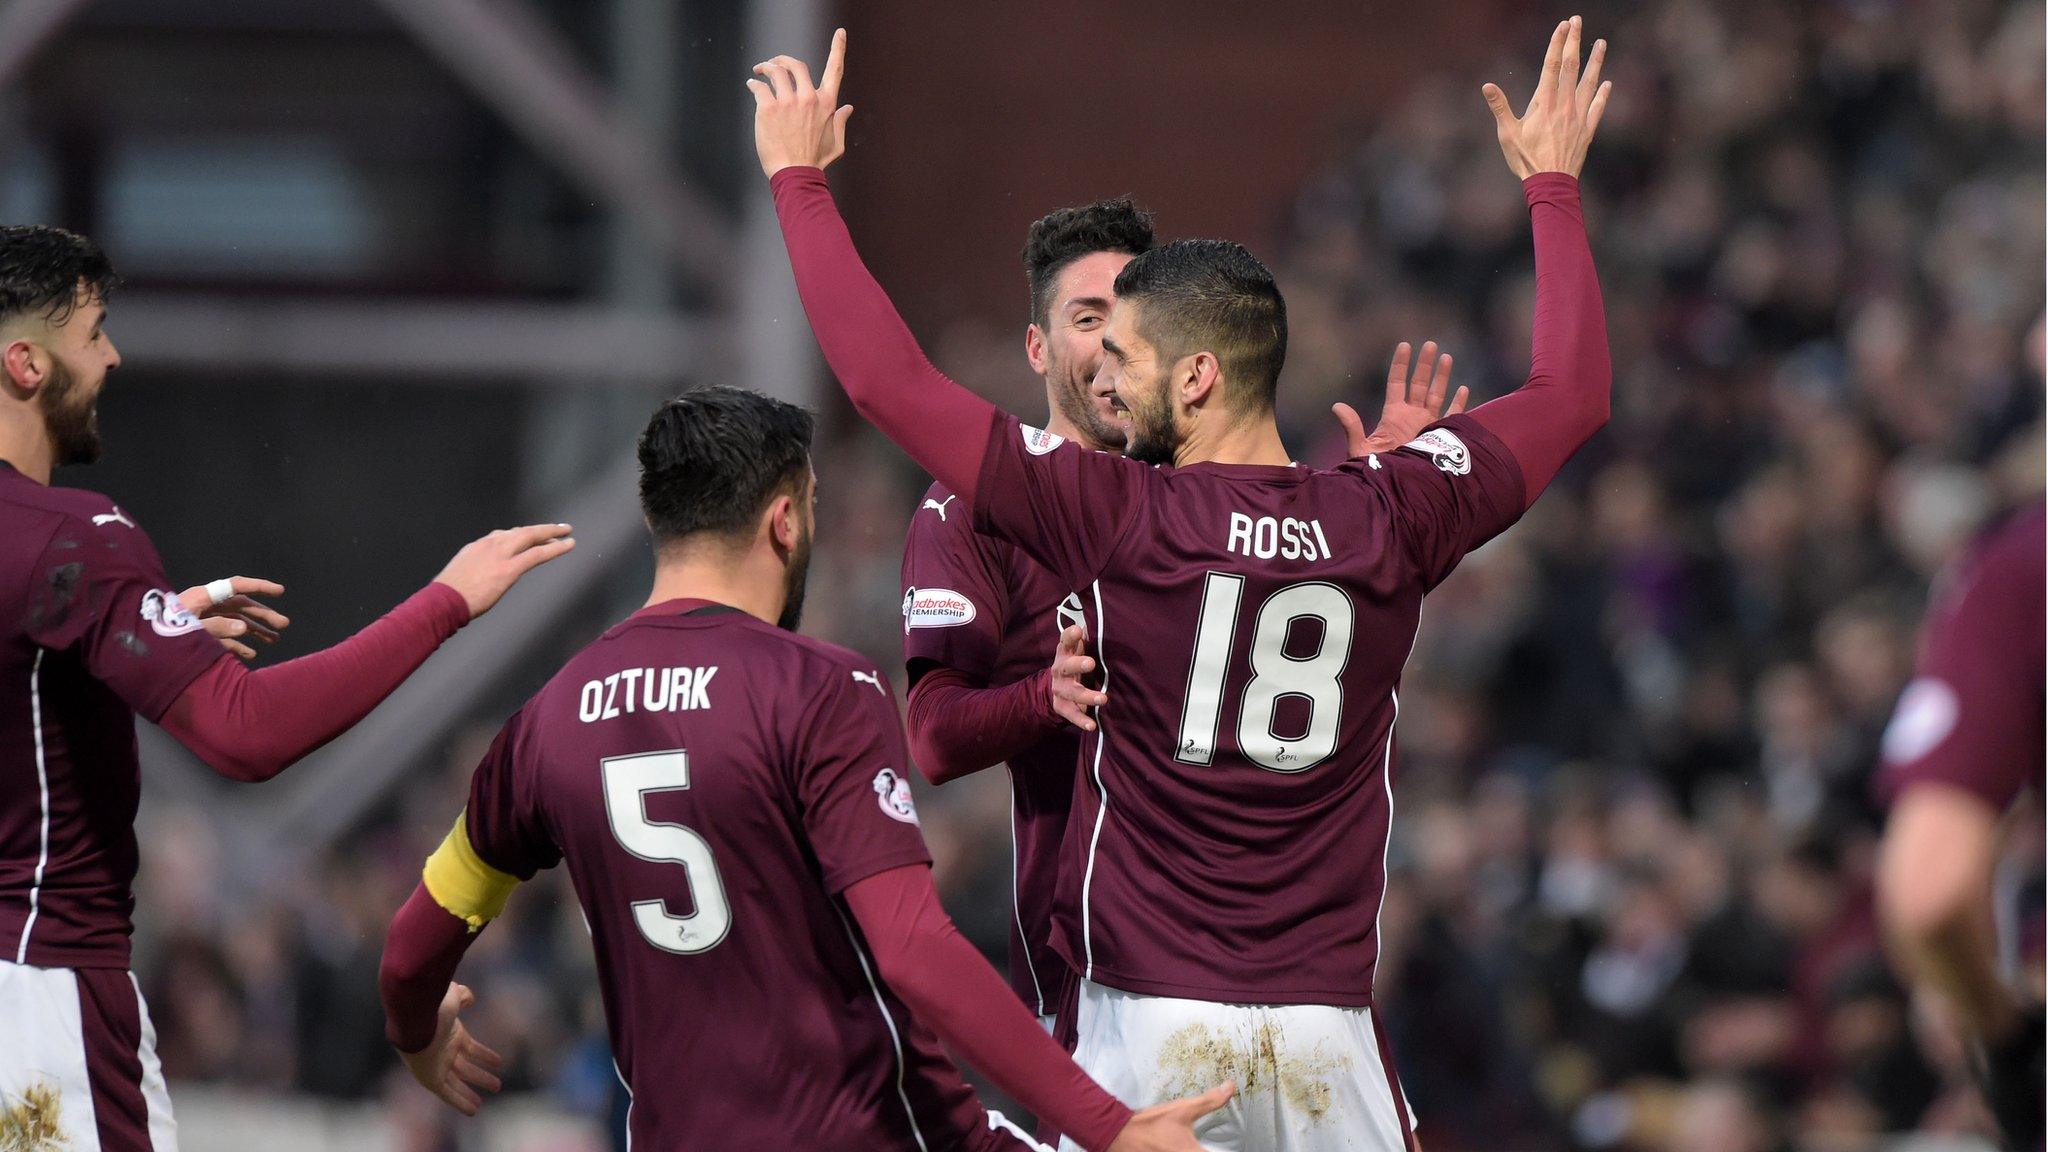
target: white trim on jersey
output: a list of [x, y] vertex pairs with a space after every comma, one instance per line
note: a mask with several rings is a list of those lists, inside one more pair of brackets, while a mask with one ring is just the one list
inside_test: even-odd
[[880, 986], [876, 980], [860, 938], [846, 918], [845, 913], [835, 906], [843, 927], [849, 938], [889, 1033], [896, 1062], [895, 1087], [920, 1152], [929, 1152], [908, 1097], [904, 1082], [906, 1065], [900, 1034], [884, 999]]
[[[632, 1144], [632, 1132], [631, 1119], [632, 1109], [635, 1101], [633, 1092], [614, 1056], [611, 1061], [614, 1068], [615, 1076], [619, 1081], [623, 1089], [627, 1092], [629, 1101], [625, 1121], [625, 1152], [631, 1152]], [[586, 930], [588, 925], [586, 918]]]
[[1012, 841], [1013, 891], [1013, 918], [1023, 945], [1024, 960], [1033, 985], [1035, 1001], [1033, 1014], [1043, 1017], [1047, 1012], [1042, 986], [1037, 976], [1032, 955], [1032, 942], [1022, 923], [1019, 899], [1019, 848], [1016, 818], [1017, 781], [1013, 770], [1005, 766], [1010, 780], [1010, 829]]
[[1374, 935], [1375, 956], [1370, 990], [1376, 999], [1376, 988], [1383, 937], [1381, 925], [1389, 880], [1389, 867], [1393, 821], [1393, 796], [1391, 786], [1391, 751], [1399, 710], [1397, 690], [1390, 690], [1390, 699], [1393, 711], [1384, 748], [1382, 776], [1387, 808], [1386, 817], [1387, 829], [1382, 851], [1381, 872], [1381, 891], [1375, 912]]
[[990, 1131], [1005, 1131], [1034, 1152], [1057, 1152], [1054, 1148], [1039, 1142], [1021, 1129], [998, 1110], [988, 1109], [986, 1113]]
[[48, 862], [51, 812], [40, 698], [39, 676], [46, 649], [38, 647], [34, 658], [30, 678], [30, 696], [34, 754], [40, 798], [40, 851], [28, 900], [29, 909], [19, 940], [15, 960], [17, 964], [26, 964], [26, 952], [33, 927], [39, 912], [39, 897]]
[[[1098, 811], [1089, 845], [1088, 863], [1084, 875], [1082, 902], [1084, 957], [1084, 978], [1093, 979], [1091, 895], [1097, 850], [1109, 802], [1102, 780], [1101, 763], [1107, 736], [1107, 718], [1097, 709], [1097, 744], [1092, 771], [1098, 795]], [[1103, 649], [1103, 640], [1106, 630], [1099, 580], [1091, 583], [1096, 610], [1095, 646], [1097, 663], [1102, 672], [1102, 691], [1106, 693], [1110, 678], [1110, 671]]]

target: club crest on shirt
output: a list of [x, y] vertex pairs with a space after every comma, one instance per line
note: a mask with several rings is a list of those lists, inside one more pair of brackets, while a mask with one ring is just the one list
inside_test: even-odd
[[878, 805], [886, 816], [905, 823], [918, 825], [919, 821], [909, 781], [892, 769], [885, 768], [878, 773], [873, 782], [873, 788], [878, 798]]
[[976, 618], [977, 610], [973, 602], [960, 593], [947, 588], [922, 588], [912, 587], [906, 590], [901, 608], [906, 635], [913, 628], [932, 628], [965, 625]]
[[1439, 469], [1451, 475], [1467, 475], [1471, 469], [1471, 457], [1465, 442], [1452, 431], [1441, 427], [1429, 429], [1403, 446], [1427, 454]]
[[190, 633], [203, 627], [202, 621], [183, 607], [174, 592], [153, 589], [144, 596], [139, 612], [157, 634], [168, 637]]
[[1020, 424], [1020, 430], [1026, 450], [1032, 455], [1036, 456], [1048, 454], [1066, 442], [1065, 438], [1036, 427]]

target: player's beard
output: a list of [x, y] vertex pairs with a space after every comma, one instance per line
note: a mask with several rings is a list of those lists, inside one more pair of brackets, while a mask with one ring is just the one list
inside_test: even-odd
[[807, 523], [800, 538], [793, 547], [785, 571], [785, 602], [777, 622], [778, 627], [794, 632], [799, 630], [806, 591], [807, 578], [812, 544], [812, 528]]
[[1052, 383], [1053, 399], [1058, 410], [1081, 436], [1103, 450], [1115, 451], [1124, 448], [1126, 437], [1124, 430], [1114, 422], [1102, 416], [1090, 396], [1092, 378], [1077, 378], [1062, 359], [1055, 358], [1048, 365], [1047, 376]]
[[1162, 387], [1149, 396], [1119, 389], [1119, 396], [1129, 414], [1130, 426], [1125, 452], [1127, 457], [1146, 464], [1173, 464], [1185, 437], [1175, 425], [1170, 400]]
[[55, 463], [59, 465], [80, 465], [94, 463], [101, 455], [101, 442], [97, 424], [97, 388], [88, 392], [78, 376], [53, 357], [42, 393], [44, 427], [53, 447]]

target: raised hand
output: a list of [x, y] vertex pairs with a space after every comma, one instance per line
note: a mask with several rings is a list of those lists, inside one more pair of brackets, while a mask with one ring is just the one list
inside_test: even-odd
[[1559, 24], [1552, 34], [1539, 82], [1521, 118], [1515, 118], [1504, 92], [1491, 82], [1483, 86], [1483, 95], [1496, 120], [1499, 143], [1511, 169], [1522, 180], [1537, 172], [1561, 172], [1577, 178], [1611, 90], [1611, 83], [1598, 80], [1606, 51], [1606, 41], [1595, 41], [1582, 75], [1580, 68], [1581, 17], [1575, 16]]
[[1107, 1152], [1200, 1152], [1202, 1147], [1193, 1134], [1194, 1122], [1224, 1106], [1235, 1092], [1235, 1083], [1227, 1082], [1197, 1096], [1184, 1098], [1139, 1110], [1112, 1142]]
[[1446, 408], [1443, 403], [1453, 367], [1451, 355], [1438, 356], [1436, 342], [1426, 342], [1410, 376], [1411, 345], [1404, 341], [1397, 346], [1387, 380], [1385, 400], [1378, 423], [1369, 436], [1356, 409], [1344, 402], [1333, 404], [1332, 409], [1346, 433], [1348, 454], [1352, 458], [1392, 451], [1417, 437], [1430, 423], [1465, 411], [1470, 389], [1460, 386]]
[[785, 167], [799, 166], [826, 167], [844, 153], [846, 125], [853, 107], [838, 105], [838, 94], [843, 74], [846, 34], [844, 28], [835, 31], [822, 76], [814, 86], [808, 67], [796, 58], [781, 54], [753, 68], [759, 78], [746, 81], [757, 102], [755, 132], [757, 151], [764, 173], [771, 177]]
[[527, 572], [574, 549], [574, 541], [568, 524], [544, 524], [495, 531], [463, 547], [434, 580], [451, 587], [465, 598], [472, 620], [486, 612]]
[[436, 1031], [433, 1040], [419, 1052], [399, 1054], [414, 1079], [448, 1105], [468, 1116], [476, 1115], [482, 1103], [481, 1091], [498, 1092], [503, 1084], [493, 1070], [503, 1067], [503, 1057], [469, 1035], [459, 1016], [476, 1001], [471, 989], [458, 983], [451, 983], [438, 1010]]
[[1106, 694], [1089, 687], [1082, 679], [1095, 669], [1095, 661], [1085, 654], [1085, 629], [1079, 625], [1071, 625], [1060, 634], [1048, 688], [1053, 709], [1058, 715], [1083, 731], [1095, 731], [1097, 724], [1090, 714], [1090, 710], [1108, 701]]
[[265, 579], [236, 576], [189, 588], [180, 593], [179, 602], [185, 610], [200, 618], [206, 632], [237, 657], [246, 660], [255, 658], [255, 650], [242, 641], [246, 637], [269, 645], [277, 640], [280, 632], [289, 625], [289, 618], [255, 600], [255, 596], [276, 597], [284, 592], [283, 586]]

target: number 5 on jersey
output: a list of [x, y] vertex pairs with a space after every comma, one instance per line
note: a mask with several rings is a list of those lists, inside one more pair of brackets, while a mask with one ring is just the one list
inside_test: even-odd
[[603, 759], [600, 770], [611, 834], [628, 853], [647, 862], [681, 864], [693, 913], [683, 917], [671, 913], [663, 897], [632, 901], [635, 924], [649, 943], [667, 952], [686, 955], [704, 952], [722, 941], [731, 927], [731, 911], [710, 845], [699, 833], [683, 825], [648, 819], [645, 806], [647, 793], [689, 789], [688, 756], [682, 749]]
[[[1239, 749], [1248, 760], [1270, 770], [1293, 773], [1311, 768], [1335, 752], [1340, 725], [1342, 698], [1341, 676], [1348, 661], [1354, 627], [1354, 611], [1348, 596], [1334, 584], [1312, 581], [1282, 587], [1264, 600], [1254, 624], [1249, 657], [1252, 677], [1243, 690], [1236, 736]], [[1213, 763], [1245, 577], [1213, 570], [1206, 576], [1175, 756], [1179, 762], [1202, 765]], [[1311, 710], [1307, 725], [1299, 736], [1282, 736], [1274, 730], [1280, 701], [1291, 696], [1306, 700]], [[1322, 631], [1314, 652], [1298, 658], [1286, 652], [1289, 631], [1298, 619], [1318, 620]]]

